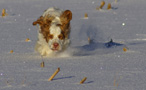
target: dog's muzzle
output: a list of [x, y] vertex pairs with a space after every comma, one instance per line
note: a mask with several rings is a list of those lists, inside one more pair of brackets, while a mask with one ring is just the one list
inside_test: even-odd
[[52, 46], [52, 50], [55, 51], [59, 51], [60, 47], [59, 43], [55, 42], [54, 42]]
[[57, 52], [62, 50], [63, 42], [64, 41], [56, 40], [52, 40], [49, 45], [52, 51], [53, 51]]

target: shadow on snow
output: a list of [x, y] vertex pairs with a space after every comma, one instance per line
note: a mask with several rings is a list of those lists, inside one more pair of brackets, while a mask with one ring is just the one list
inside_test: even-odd
[[75, 47], [76, 50], [74, 51], [73, 55], [76, 56], [82, 56], [95, 55], [95, 54], [98, 55], [104, 54], [113, 53], [119, 50], [118, 46], [119, 47], [124, 45], [119, 43], [113, 42], [112, 38], [111, 41], [105, 43], [101, 43], [92, 41], [88, 44], [87, 45], [79, 46]]

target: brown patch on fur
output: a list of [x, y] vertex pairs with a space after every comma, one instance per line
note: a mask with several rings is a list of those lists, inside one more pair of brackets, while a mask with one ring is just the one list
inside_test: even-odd
[[48, 39], [53, 39], [53, 35], [50, 35], [50, 30], [49, 32], [50, 25], [52, 21], [55, 17], [48, 15], [44, 17], [43, 16], [39, 16], [41, 17], [36, 20], [38, 21], [33, 22], [33, 25], [35, 25], [39, 24], [40, 26], [41, 31], [40, 31], [43, 35], [47, 42], [50, 40]]
[[63, 33], [62, 32], [59, 36], [58, 34], [58, 38], [61, 40], [65, 39], [65, 37]]
[[61, 14], [60, 18], [62, 25], [59, 25], [62, 31], [63, 36], [66, 38], [70, 37], [69, 36], [70, 30], [70, 21], [72, 18], [72, 12], [69, 10], [65, 10], [67, 11], [64, 11], [62, 15]]
[[[58, 37], [61, 41], [62, 40], [69, 37], [70, 29], [70, 21], [72, 18], [72, 12], [69, 10], [65, 10], [67, 11], [64, 11], [60, 17], [61, 23], [63, 24], [59, 24], [55, 25], [60, 27], [62, 31], [60, 35], [58, 35]], [[40, 26], [41, 31], [40, 31], [43, 35], [47, 42], [51, 39], [53, 39], [53, 35], [51, 35], [49, 30], [50, 28], [50, 27], [52, 20], [56, 17], [54, 17], [50, 15], [45, 15], [47, 16], [42, 17], [44, 16], [39, 16], [41, 17], [36, 20], [38, 21], [34, 21], [33, 24], [34, 25], [35, 25], [39, 24]]]

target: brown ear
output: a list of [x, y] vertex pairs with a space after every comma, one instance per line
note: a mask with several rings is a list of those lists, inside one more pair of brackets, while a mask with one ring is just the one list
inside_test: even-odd
[[38, 21], [34, 21], [33, 24], [33, 25], [37, 25], [37, 24], [41, 25], [43, 22], [43, 16], [39, 16], [41, 17], [36, 20]]
[[66, 18], [67, 18], [68, 21], [72, 20], [72, 12], [69, 10], [65, 10], [61, 16], [61, 17]]

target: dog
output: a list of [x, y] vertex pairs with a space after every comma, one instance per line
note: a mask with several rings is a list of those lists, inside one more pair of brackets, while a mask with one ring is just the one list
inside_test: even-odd
[[42, 56], [52, 55], [54, 53], [58, 53], [62, 52], [66, 50], [70, 43], [70, 39], [69, 38], [71, 26], [70, 27], [70, 22], [72, 19], [72, 12], [69, 10], [62, 10], [58, 8], [56, 8], [52, 7], [54, 8], [49, 8], [46, 10], [45, 11], [42, 16], [41, 16], [35, 21], [33, 23], [34, 26], [38, 24], [39, 25], [38, 38], [37, 42], [35, 46], [35, 50], [40, 53], [41, 57]]

